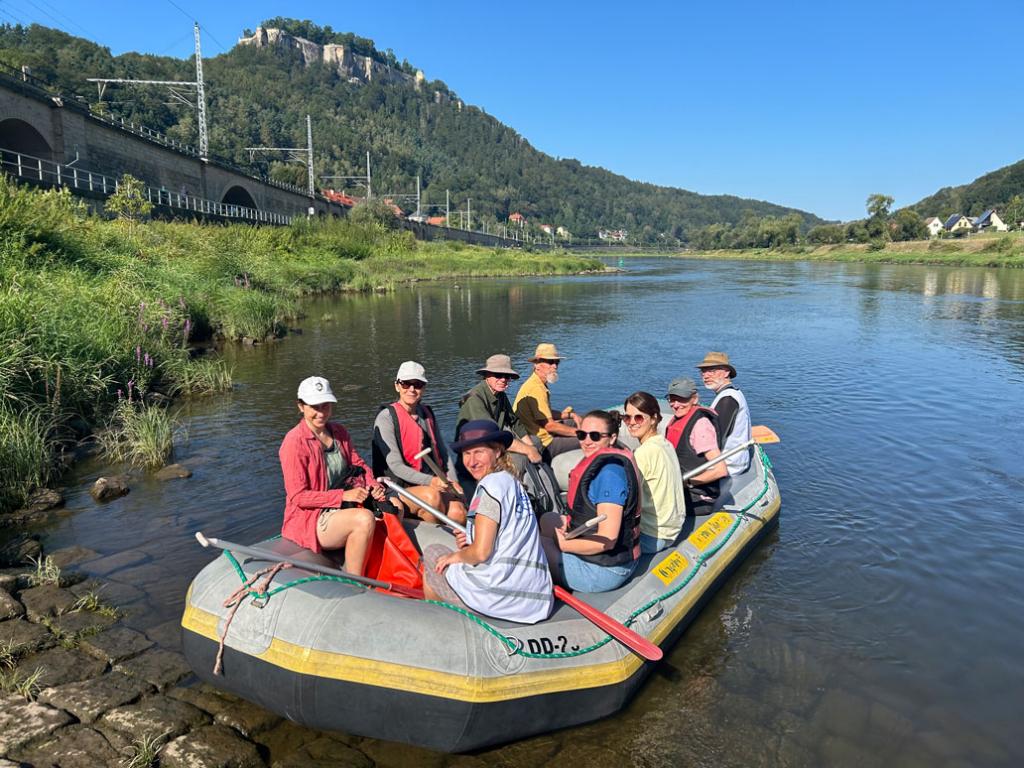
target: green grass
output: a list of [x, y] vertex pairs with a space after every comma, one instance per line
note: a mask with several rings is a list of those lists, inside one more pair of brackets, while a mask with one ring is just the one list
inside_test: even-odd
[[50, 556], [35, 558], [29, 558], [35, 567], [35, 572], [28, 575], [28, 581], [30, 586], [34, 587], [44, 585], [52, 585], [59, 586], [60, 584], [62, 573], [59, 567]]
[[34, 701], [40, 690], [40, 686], [38, 682], [44, 672], [43, 668], [37, 667], [34, 671], [23, 675], [20, 670], [15, 669], [7, 672], [0, 672], [0, 692], [6, 692], [15, 693], [21, 696], [27, 701]]
[[807, 245], [776, 249], [754, 249], [699, 251], [688, 251], [678, 255], [687, 258], [701, 258], [779, 261], [817, 261], [930, 265], [1022, 268], [1024, 264], [1024, 232], [984, 233], [965, 238], [885, 243], [883, 247], [871, 244]]
[[129, 415], [119, 411], [118, 402], [153, 403], [153, 392], [172, 396], [221, 392], [231, 389], [231, 371], [217, 356], [192, 356], [189, 347], [209, 339], [225, 342], [279, 335], [300, 311], [300, 297], [323, 293], [388, 289], [412, 279], [453, 277], [571, 273], [602, 267], [596, 260], [570, 255], [487, 249], [454, 242], [421, 243], [405, 232], [391, 230], [371, 211], [356, 211], [345, 220], [313, 221], [282, 228], [147, 222], [128, 230], [113, 222], [89, 215], [81, 204], [64, 192], [42, 192], [19, 187], [0, 175], [0, 467], [0, 513], [18, 507], [32, 490], [52, 480], [60, 447], [112, 422], [113, 455], [147, 466], [156, 466], [158, 456], [168, 456], [174, 429], [147, 407]]
[[126, 755], [120, 762], [121, 768], [150, 768], [155, 765], [168, 733], [155, 735], [143, 735], [137, 738], [124, 750]]
[[143, 468], [158, 469], [172, 456], [176, 421], [166, 408], [126, 399], [120, 399], [107, 428], [98, 435], [100, 446], [107, 458], [116, 462], [123, 462]]

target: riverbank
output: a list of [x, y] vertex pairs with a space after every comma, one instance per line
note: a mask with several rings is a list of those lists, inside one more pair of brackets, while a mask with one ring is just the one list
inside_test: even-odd
[[569, 274], [602, 268], [597, 260], [564, 254], [499, 251], [451, 242], [418, 243], [410, 233], [393, 231], [374, 215], [355, 213], [346, 221], [303, 222], [287, 229], [152, 222], [129, 226], [94, 216], [66, 193], [25, 189], [0, 176], [0, 436], [0, 467], [0, 514], [18, 508], [34, 488], [45, 487], [82, 437], [109, 423], [114, 412], [121, 426], [148, 408], [176, 396], [223, 391], [231, 387], [231, 372], [212, 350], [214, 341], [258, 343], [285, 335], [288, 321], [301, 315], [299, 298], [313, 294], [349, 291], [388, 290], [405, 281], [446, 277]]
[[1023, 268], [1024, 264], [1024, 232], [988, 233], [961, 239], [943, 239], [887, 243], [879, 250], [870, 244], [808, 245], [766, 249], [687, 251], [676, 254], [677, 257], [708, 259], [774, 261], [817, 261], [958, 266]]

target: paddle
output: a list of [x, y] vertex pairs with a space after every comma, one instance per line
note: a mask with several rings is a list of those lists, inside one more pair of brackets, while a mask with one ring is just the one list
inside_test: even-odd
[[[553, 591], [555, 597], [573, 608], [584, 617], [646, 660], [655, 661], [660, 660], [663, 655], [661, 648], [606, 614], [587, 604], [556, 584]], [[466, 534], [467, 528], [453, 521], [445, 515], [420, 501], [404, 488], [386, 478], [380, 478], [381, 482], [403, 497], [413, 500], [422, 508], [452, 528]]]
[[754, 441], [765, 444], [782, 442], [777, 434], [770, 428], [764, 425], [756, 425], [751, 428], [751, 434]]
[[211, 537], [206, 537], [202, 532], [198, 531], [194, 534], [198, 542], [205, 548], [212, 547], [230, 551], [259, 559], [275, 562], [282, 562], [308, 571], [345, 578], [359, 583], [419, 599], [423, 599], [423, 590], [403, 586], [362, 576], [352, 574], [346, 571], [271, 552], [257, 547], [251, 547], [234, 543]]
[[682, 477], [684, 483], [697, 476], [716, 464], [725, 460], [734, 455], [747, 449], [755, 443], [756, 439], [751, 439], [724, 452], [716, 457], [685, 473]]
[[594, 517], [577, 527], [565, 533], [564, 537], [566, 540], [575, 538], [587, 532], [592, 528], [596, 526], [607, 518], [607, 516], [603, 514]]

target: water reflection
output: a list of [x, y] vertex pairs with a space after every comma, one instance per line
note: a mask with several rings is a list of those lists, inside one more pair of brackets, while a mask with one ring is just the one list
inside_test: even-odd
[[[1018, 650], [1024, 630], [1024, 475], [1019, 460], [1024, 444], [1015, 408], [1024, 400], [1024, 275], [1020, 271], [848, 264], [651, 261], [630, 263], [625, 275], [420, 285], [391, 294], [311, 300], [301, 334], [257, 349], [230, 348], [239, 387], [229, 396], [182, 403], [191, 435], [178, 457], [196, 473], [191, 480], [162, 484], [140, 476], [129, 495], [100, 508], [91, 503], [85, 485], [110, 467], [82, 464], [68, 480], [68, 510], [46, 533], [50, 549], [77, 542], [106, 556], [101, 564], [136, 625], [171, 637], [186, 584], [208, 558], [189, 538], [196, 528], [245, 542], [271, 535], [280, 527], [282, 492], [276, 453], [280, 439], [295, 422], [294, 391], [298, 379], [314, 372], [329, 376], [339, 394], [338, 414], [365, 453], [376, 408], [392, 399], [394, 370], [406, 358], [424, 363], [430, 382], [425, 397], [450, 433], [460, 395], [477, 381], [473, 371], [493, 352], [507, 352], [525, 376], [535, 344], [551, 340], [568, 356], [552, 399], [581, 409], [615, 402], [639, 387], [661, 395], [671, 377], [688, 374], [708, 349], [727, 349], [740, 371], [736, 381], [750, 398], [756, 421], [774, 427], [784, 442], [770, 449], [784, 497], [782, 524], [703, 611], [634, 704], [616, 718], [479, 754], [484, 764], [542, 765], [553, 759], [606, 765], [723, 764], [1018, 764], [1024, 756], [1016, 714], [1024, 708], [1024, 664]], [[384, 764], [447, 760], [376, 742], [363, 746]]]

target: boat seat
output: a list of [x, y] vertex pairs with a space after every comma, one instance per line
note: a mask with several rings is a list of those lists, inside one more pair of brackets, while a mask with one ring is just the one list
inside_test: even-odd
[[285, 538], [281, 537], [273, 541], [271, 545], [265, 547], [270, 552], [297, 560], [313, 563], [334, 568], [342, 568], [344, 560], [343, 555], [343, 550], [336, 550], [328, 552], [316, 553]]

